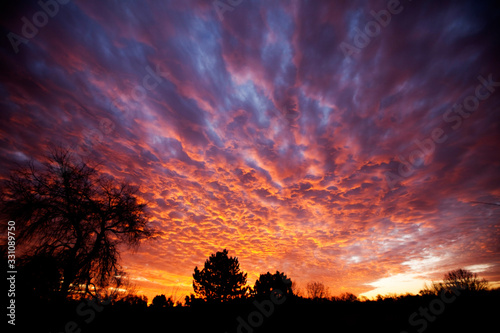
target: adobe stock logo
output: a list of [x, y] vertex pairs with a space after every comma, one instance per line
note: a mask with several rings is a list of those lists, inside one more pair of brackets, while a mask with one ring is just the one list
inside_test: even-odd
[[111, 119], [107, 118], [101, 118], [99, 121], [99, 129], [96, 128], [84, 130], [82, 133], [82, 139], [77, 146], [75, 152], [81, 157], [90, 155], [96, 145], [103, 143], [105, 135], [109, 135], [114, 131], [115, 127], [115, 123]]
[[24, 15], [21, 19], [23, 25], [21, 29], [21, 36], [12, 32], [7, 33], [7, 37], [16, 55], [19, 51], [19, 45], [23, 43], [27, 44], [30, 39], [34, 38], [38, 34], [39, 30], [47, 25], [49, 21], [49, 17], [51, 18], [55, 17], [58, 13], [61, 5], [69, 4], [70, 0], [49, 0], [45, 1], [39, 0], [38, 4], [42, 10], [38, 11], [33, 14], [31, 21]]
[[399, 154], [395, 159], [398, 163], [397, 174], [390, 171], [384, 173], [385, 178], [388, 185], [391, 190], [397, 186], [402, 181], [415, 173], [416, 169], [430, 164], [436, 149], [437, 145], [442, 144], [448, 140], [452, 131], [458, 131], [462, 125], [464, 120], [469, 118], [475, 112], [478, 110], [481, 102], [487, 100], [496, 90], [500, 85], [500, 81], [493, 81], [493, 74], [489, 74], [487, 79], [481, 75], [477, 76], [478, 83], [472, 88], [474, 92], [465, 97], [461, 102], [455, 104], [442, 115], [443, 121], [451, 125], [451, 132], [449, 129], [447, 135], [446, 131], [446, 127], [436, 127], [430, 131], [429, 137], [422, 140], [416, 139], [412, 141], [417, 148], [411, 151], [406, 158]]
[[387, 3], [387, 9], [383, 9], [378, 12], [371, 10], [370, 14], [374, 19], [365, 24], [363, 31], [358, 28], [353, 29], [355, 33], [353, 40], [354, 46], [344, 41], [339, 46], [345, 57], [350, 58], [354, 55], [358, 54], [366, 47], [371, 43], [372, 39], [379, 36], [383, 28], [387, 27], [391, 22], [392, 16], [400, 14], [404, 9], [399, 0], [389, 0]]
[[[451, 288], [451, 292], [444, 289], [440, 292], [440, 297], [432, 300], [428, 305], [428, 307], [419, 307], [418, 312], [414, 312], [410, 315], [408, 320], [409, 324], [413, 327], [418, 327], [416, 332], [421, 333], [425, 331], [430, 323], [434, 322], [440, 314], [441, 315], [445, 310], [446, 305], [454, 302], [461, 293], [458, 288]], [[406, 331], [401, 331], [401, 333], [409, 333]]]
[[[137, 84], [128, 94], [131, 98], [127, 101], [122, 101], [120, 97], [115, 98], [111, 103], [109, 110], [113, 112], [116, 115], [122, 113], [131, 117], [131, 111], [129, 105], [131, 102], [141, 103], [147, 98], [148, 91], [152, 91], [158, 87], [164, 80], [170, 78], [170, 73], [162, 71], [160, 64], [156, 64], [156, 71], [151, 66], [147, 65], [144, 70], [148, 73], [143, 76], [141, 84]], [[82, 157], [90, 155], [97, 145], [103, 143], [105, 135], [109, 135], [115, 130], [116, 126], [115, 122], [108, 118], [101, 118], [99, 122], [99, 129], [95, 128], [83, 131], [81, 140], [76, 147], [77, 154]]]
[[268, 318], [274, 313], [275, 309], [275, 305], [281, 305], [286, 301], [286, 297], [280, 289], [276, 289], [271, 292], [270, 296], [270, 300], [264, 300], [259, 303], [256, 299], [252, 304], [258, 309], [249, 313], [246, 321], [240, 316], [236, 317], [239, 324], [237, 328], [237, 333], [250, 333], [254, 332], [254, 328], [256, 329], [261, 326], [264, 322], [264, 317]]
[[165, 79], [169, 79], [171, 76], [169, 71], [164, 72], [162, 71], [159, 63], [158, 63], [155, 70], [148, 65], [144, 69], [148, 74], [144, 75], [142, 80], [142, 84], [138, 84], [132, 89], [128, 95], [131, 97], [131, 101], [128, 102], [123, 100], [119, 97], [115, 98], [111, 103], [110, 110], [116, 113], [128, 113], [131, 111], [128, 103], [131, 102], [142, 103], [146, 98], [148, 94], [148, 91], [152, 91], [156, 89]]
[[224, 17], [223, 16], [226, 11], [230, 11], [231, 12], [244, 1], [242, 0], [224, 0], [226, 1], [218, 0], [214, 0], [212, 4], [220, 20], [223, 21]]

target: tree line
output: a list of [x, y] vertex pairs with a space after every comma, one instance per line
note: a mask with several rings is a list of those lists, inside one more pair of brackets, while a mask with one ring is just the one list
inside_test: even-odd
[[[149, 225], [146, 205], [138, 195], [138, 188], [124, 182], [120, 182], [100, 172], [97, 165], [75, 160], [69, 151], [57, 148], [52, 150], [44, 162], [32, 162], [13, 171], [9, 178], [3, 181], [0, 212], [4, 220], [16, 220], [17, 242], [24, 254], [16, 260], [21, 273], [19, 282], [27, 286], [23, 291], [27, 297], [36, 300], [62, 300], [73, 297], [114, 297], [118, 290], [126, 288], [126, 274], [120, 265], [118, 248], [124, 246], [134, 249], [143, 241], [154, 238], [157, 231]], [[284, 272], [262, 273], [251, 288], [247, 283], [247, 274], [240, 270], [238, 258], [229, 256], [229, 252], [225, 249], [209, 256], [202, 269], [195, 267], [193, 275], [193, 293], [185, 298], [185, 305], [208, 303], [222, 303], [249, 298], [266, 299], [270, 297], [282, 298], [299, 297], [296, 285]], [[453, 288], [475, 292], [487, 290], [487, 282], [470, 271], [459, 269], [446, 274], [443, 281], [425, 287], [420, 294], [434, 294]], [[308, 298], [313, 300], [358, 301], [358, 297], [350, 292], [334, 297], [330, 296], [329, 289], [321, 282], [311, 282], [306, 285], [305, 291]], [[179, 302], [158, 294], [151, 304], [156, 307], [170, 307]], [[121, 296], [121, 302], [143, 304], [144, 298], [140, 296]], [[6, 257], [7, 247], [2, 245], [2, 254]]]

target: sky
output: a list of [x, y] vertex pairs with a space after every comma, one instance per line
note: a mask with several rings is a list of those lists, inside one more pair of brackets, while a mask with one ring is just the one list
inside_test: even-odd
[[16, 163], [40, 159], [52, 144], [69, 148], [77, 159], [99, 161], [102, 172], [140, 187], [139, 196], [147, 202], [152, 225], [159, 230], [159, 238], [144, 243], [137, 251], [122, 250], [121, 262], [138, 291], [152, 299], [157, 293], [182, 297], [192, 292], [192, 273], [213, 253], [226, 249], [237, 258], [252, 287], [260, 273], [283, 271], [304, 290], [307, 282], [322, 281], [334, 296], [346, 291], [370, 297], [380, 294], [418, 292], [426, 281], [439, 280], [449, 269], [468, 268], [496, 285], [500, 285], [500, 7], [493, 1], [252, 1], [248, 0], [158, 1], [93, 1], [46, 0], [9, 2], [0, 9], [0, 176], [5, 178]]

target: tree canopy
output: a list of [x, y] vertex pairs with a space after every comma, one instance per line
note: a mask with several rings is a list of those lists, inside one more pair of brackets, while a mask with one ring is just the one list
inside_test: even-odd
[[164, 294], [160, 294], [162, 295], [157, 295], [153, 298], [152, 302], [152, 306], [156, 308], [160, 308], [173, 307], [174, 305], [174, 303], [171, 297], [167, 298], [166, 297]]
[[292, 283], [290, 279], [282, 272], [276, 271], [276, 273], [272, 274], [269, 271], [265, 274], [261, 274], [255, 283], [254, 287], [254, 291], [257, 297], [264, 298], [268, 298], [273, 290], [279, 290], [283, 295], [292, 294]]
[[422, 294], [438, 294], [441, 292], [453, 292], [457, 291], [471, 293], [487, 290], [488, 288], [488, 281], [483, 278], [479, 278], [477, 274], [465, 269], [460, 268], [455, 270], [450, 271], [444, 274], [442, 282], [434, 282], [429, 285], [425, 284], [424, 289], [419, 292]]
[[487, 281], [483, 278], [479, 278], [477, 274], [465, 269], [459, 269], [448, 272], [444, 276], [443, 281], [443, 285], [448, 291], [454, 288], [457, 289], [474, 292], [479, 291], [486, 290], [488, 285]]
[[64, 297], [73, 290], [83, 288], [89, 293], [117, 281], [122, 274], [118, 263], [119, 255], [118, 246], [123, 245], [131, 247], [137, 246], [141, 240], [149, 238], [153, 235], [153, 230], [148, 227], [148, 220], [145, 210], [145, 204], [141, 203], [137, 194], [138, 189], [126, 183], [119, 183], [108, 177], [103, 176], [96, 167], [75, 160], [69, 151], [56, 148], [47, 158], [44, 163], [31, 162], [28, 166], [13, 171], [9, 179], [3, 182], [2, 213], [6, 218], [16, 221], [17, 241], [31, 257], [54, 257], [62, 277], [59, 291]]
[[212, 255], [205, 261], [204, 268], [200, 271], [196, 265], [193, 276], [193, 286], [196, 296], [207, 301], [225, 301], [242, 297], [247, 291], [246, 283], [247, 279], [247, 274], [240, 271], [238, 258], [228, 256], [228, 252], [225, 248], [223, 251]]

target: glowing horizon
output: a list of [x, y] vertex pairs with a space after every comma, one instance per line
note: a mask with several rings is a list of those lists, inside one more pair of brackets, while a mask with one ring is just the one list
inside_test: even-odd
[[[159, 239], [142, 244], [136, 252], [124, 250], [121, 262], [138, 291], [151, 299], [156, 295], [177, 292], [181, 300], [190, 293], [194, 266], [201, 267], [210, 254], [226, 249], [238, 259], [251, 287], [260, 273], [283, 271], [304, 290], [307, 282], [322, 281], [334, 296], [346, 291], [369, 297], [391, 293], [419, 292], [425, 282], [440, 280], [448, 270], [470, 267], [494, 285], [500, 284], [500, 168], [499, 143], [500, 71], [497, 57], [499, 34], [492, 4], [465, 2], [401, 1], [387, 25], [367, 39], [358, 33], [377, 20], [371, 13], [389, 10], [387, 1], [334, 4], [329, 2], [245, 1], [223, 12], [210, 1], [185, 1], [106, 3], [94, 1], [73, 1], [63, 5], [28, 39], [22, 17], [33, 23], [34, 14], [43, 10], [37, 3], [7, 4], [0, 21], [6, 35], [0, 55], [2, 105], [0, 179], [17, 164], [39, 158], [53, 143], [72, 149], [76, 158], [100, 163], [103, 173], [139, 186], [141, 198], [147, 202], [152, 224], [160, 231]], [[342, 42], [357, 48], [353, 54], [346, 54]]]

